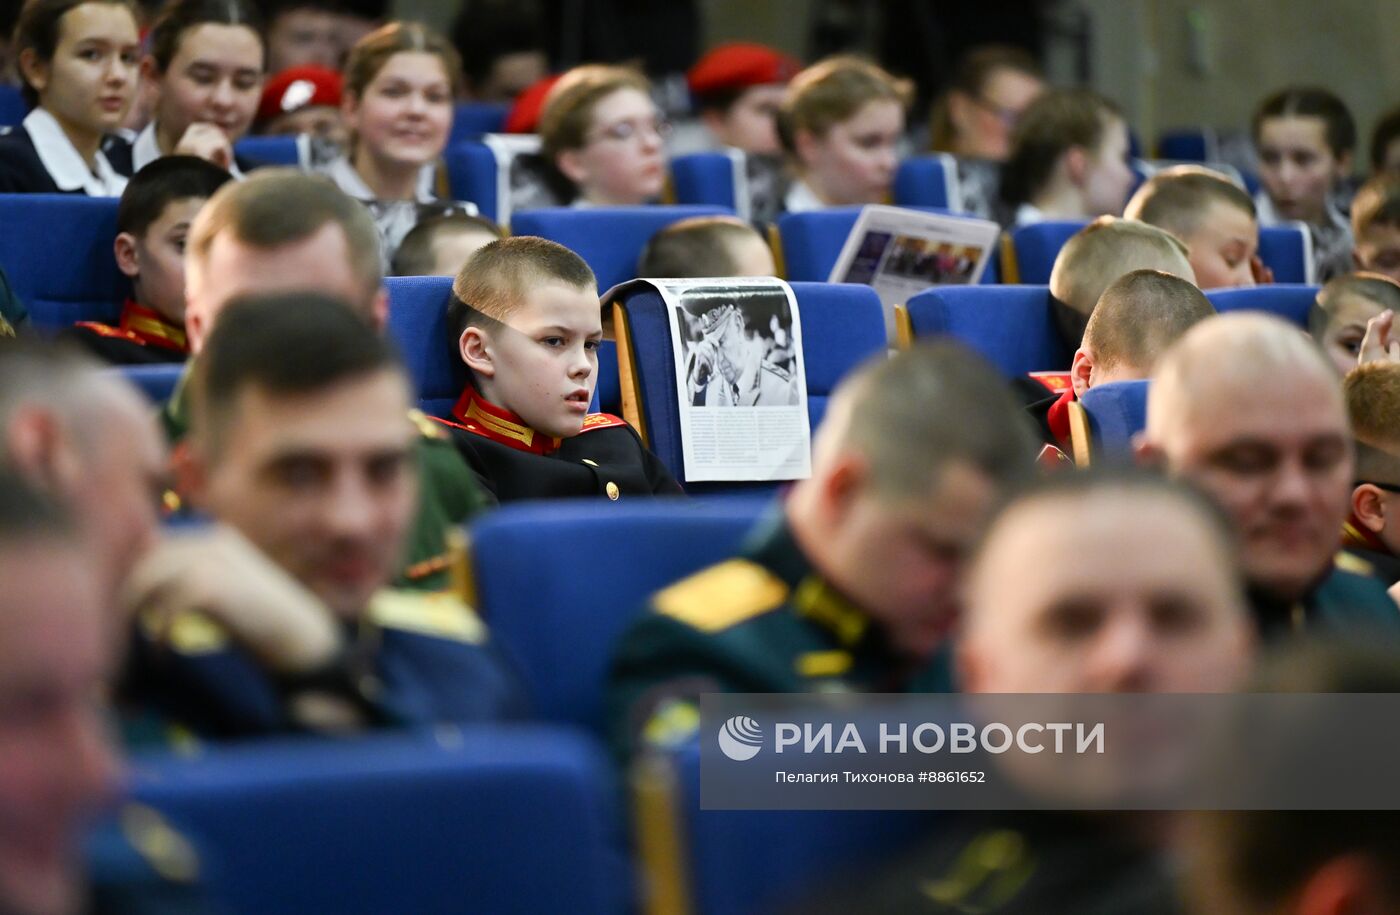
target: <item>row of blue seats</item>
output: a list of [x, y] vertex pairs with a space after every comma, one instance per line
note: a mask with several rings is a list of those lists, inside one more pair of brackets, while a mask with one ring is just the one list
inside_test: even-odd
[[[298, 743], [208, 749], [195, 758], [146, 758], [137, 764], [132, 796], [160, 811], [210, 853], [209, 887], [235, 912], [538, 912], [607, 913], [633, 911], [633, 879], [623, 837], [620, 792], [601, 750], [604, 679], [613, 644], [652, 591], [731, 554], [767, 506], [760, 500], [644, 501], [616, 505], [577, 501], [508, 506], [480, 520], [470, 529], [478, 606], [502, 648], [519, 664], [542, 724], [518, 729], [493, 727], [329, 745]], [[657, 761], [663, 777], [638, 796], [642, 845], [676, 847], [680, 859], [651, 863], [642, 885], [683, 899], [684, 910], [714, 915], [749, 913], [842, 867], [881, 855], [916, 835], [927, 821], [922, 815], [884, 812], [737, 812], [699, 809], [699, 751], [693, 742]], [[543, 567], [532, 560], [541, 524], [578, 547]]]

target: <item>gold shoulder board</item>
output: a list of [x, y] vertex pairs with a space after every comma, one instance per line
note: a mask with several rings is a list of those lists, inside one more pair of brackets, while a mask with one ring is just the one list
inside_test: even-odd
[[658, 612], [675, 618], [705, 632], [720, 631], [782, 605], [789, 595], [789, 588], [782, 580], [765, 568], [748, 560], [735, 559], [715, 565], [666, 588], [655, 595], [653, 602]]
[[374, 598], [369, 607], [369, 620], [380, 627], [407, 631], [474, 644], [481, 644], [486, 641], [487, 631], [484, 624], [472, 609], [455, 595], [443, 593], [420, 593], [392, 590], [379, 592]]

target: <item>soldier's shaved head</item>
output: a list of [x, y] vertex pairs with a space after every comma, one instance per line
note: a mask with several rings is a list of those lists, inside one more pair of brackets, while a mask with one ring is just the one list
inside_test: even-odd
[[1138, 451], [1146, 459], [1161, 463], [1169, 473], [1193, 480], [1215, 497], [1233, 518], [1243, 543], [1246, 571], [1253, 585], [1284, 600], [1297, 599], [1329, 569], [1347, 507], [1353, 464], [1351, 441], [1341, 387], [1325, 358], [1297, 328], [1269, 315], [1240, 313], [1215, 317], [1192, 328], [1158, 363], [1148, 401], [1147, 426]]

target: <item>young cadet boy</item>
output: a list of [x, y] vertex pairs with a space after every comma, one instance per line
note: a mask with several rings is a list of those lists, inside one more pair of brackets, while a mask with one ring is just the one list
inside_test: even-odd
[[1259, 228], [1255, 204], [1247, 192], [1216, 171], [1199, 166], [1183, 165], [1166, 169], [1151, 178], [1130, 198], [1123, 217], [1138, 220], [1166, 230], [1185, 243], [1197, 283], [1203, 289], [1255, 285], [1263, 275], [1263, 267], [1258, 258]]
[[121, 365], [185, 361], [190, 352], [185, 330], [185, 297], [184, 250], [192, 221], [207, 199], [231, 178], [229, 173], [199, 158], [188, 156], [167, 156], [152, 162], [131, 179], [118, 205], [116, 238], [114, 248], [117, 266], [132, 281], [132, 296], [125, 301], [117, 326], [81, 321], [64, 333], [109, 363]]
[[1400, 363], [1372, 362], [1353, 370], [1345, 379], [1343, 385], [1357, 450], [1355, 481], [1351, 496], [1351, 513], [1344, 527], [1343, 543], [1346, 550], [1366, 561], [1376, 570], [1376, 576], [1389, 586], [1400, 582]]
[[1400, 173], [1388, 171], [1377, 175], [1364, 184], [1353, 199], [1351, 213], [1351, 222], [1354, 239], [1353, 258], [1357, 269], [1381, 274], [1400, 282]]
[[993, 368], [952, 343], [933, 343], [870, 360], [842, 382], [813, 441], [812, 476], [796, 483], [777, 509], [755, 529], [741, 554], [660, 590], [619, 641], [610, 671], [609, 733], [621, 756], [688, 737], [698, 720], [698, 697], [703, 692], [940, 691], [951, 685], [945, 640], [956, 622], [965, 554], [1000, 493], [1033, 474], [1031, 426]]
[[[191, 443], [178, 467], [194, 505], [220, 525], [219, 538], [173, 538], [140, 564], [128, 584], [138, 631], [123, 704], [208, 738], [247, 737], [287, 731], [339, 731], [489, 720], [516, 715], [523, 709], [515, 678], [496, 654], [480, 621], [456, 595], [411, 593], [389, 589], [414, 519], [420, 473], [414, 447], [419, 434], [409, 417], [410, 383], [390, 344], [339, 301], [315, 294], [282, 294], [241, 299], [228, 305], [193, 368]], [[243, 591], [210, 588], [209, 581], [231, 566], [259, 571], [270, 560], [282, 583], [256, 598]]]
[[1158, 270], [1144, 269], [1130, 272], [1112, 283], [1097, 302], [1073, 361], [1067, 390], [1027, 406], [1039, 424], [1045, 443], [1067, 452], [1070, 443], [1069, 406], [1091, 388], [1105, 383], [1149, 378], [1159, 356], [1194, 325], [1216, 313], [1209, 301], [1191, 282]]
[[1383, 275], [1370, 273], [1350, 273], [1331, 279], [1319, 292], [1308, 318], [1309, 333], [1326, 354], [1340, 375], [1344, 376], [1357, 365], [1369, 322], [1387, 310], [1400, 313], [1400, 284]]
[[554, 242], [527, 236], [494, 241], [475, 253], [455, 279], [448, 317], [459, 352], [472, 377], [447, 422], [460, 451], [486, 488], [502, 503], [521, 499], [602, 496], [615, 501], [626, 495], [679, 494], [681, 488], [659, 459], [646, 448], [634, 430], [617, 416], [588, 412], [597, 379], [597, 350], [602, 337], [601, 312], [594, 273], [576, 253]]
[[747, 276], [776, 276], [776, 268], [770, 247], [752, 226], [732, 216], [700, 216], [682, 220], [660, 230], [649, 240], [639, 260], [637, 271], [638, 277], [665, 278]]

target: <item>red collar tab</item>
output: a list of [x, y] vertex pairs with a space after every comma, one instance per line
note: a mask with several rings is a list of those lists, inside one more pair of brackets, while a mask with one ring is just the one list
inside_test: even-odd
[[1068, 412], [1068, 406], [1076, 400], [1074, 391], [1071, 387], [1066, 389], [1054, 403], [1050, 405], [1047, 414], [1047, 423], [1061, 449], [1070, 449], [1070, 426]]
[[1059, 394], [1068, 389], [1072, 388], [1071, 374], [1067, 372], [1045, 372], [1029, 372], [1029, 377], [1043, 386], [1051, 393]]
[[467, 386], [452, 411], [463, 429], [518, 450], [543, 455], [550, 455], [560, 447], [561, 439], [543, 435], [526, 424], [517, 414], [493, 404], [481, 397], [472, 387]]
[[127, 298], [122, 311], [119, 327], [143, 344], [156, 346], [188, 354], [189, 348], [184, 328], [174, 325], [153, 310], [141, 306], [133, 299]]

